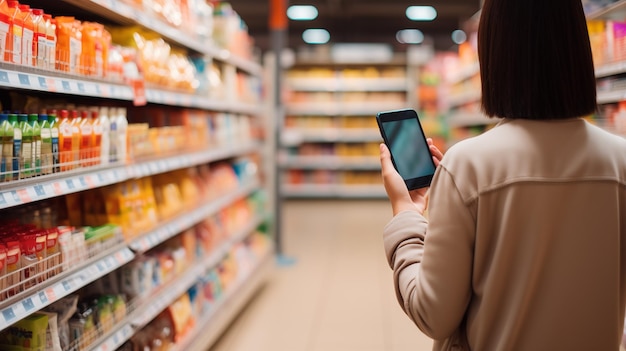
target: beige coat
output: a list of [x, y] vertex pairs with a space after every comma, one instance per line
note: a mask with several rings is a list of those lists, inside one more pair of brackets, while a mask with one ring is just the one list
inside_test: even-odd
[[415, 212], [403, 212], [394, 217], [384, 229], [384, 244], [389, 263], [393, 270], [398, 300], [405, 311], [423, 332], [436, 340], [434, 350], [458, 349], [450, 346], [463, 342], [465, 333], [473, 351], [618, 350], [623, 333], [624, 313], [626, 306], [626, 139], [612, 135], [582, 119], [560, 121], [503, 120], [496, 127], [480, 136], [462, 141], [448, 151], [436, 173], [431, 187], [428, 219]]

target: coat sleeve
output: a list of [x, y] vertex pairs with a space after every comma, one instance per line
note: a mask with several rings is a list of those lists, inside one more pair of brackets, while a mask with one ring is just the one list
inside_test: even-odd
[[471, 210], [464, 202], [450, 173], [443, 167], [438, 170], [431, 186], [429, 208], [429, 220], [416, 212], [407, 211], [397, 214], [384, 229], [384, 245], [388, 261], [392, 269], [397, 297], [400, 304], [407, 314], [425, 334], [436, 340], [442, 340], [451, 336], [459, 327], [464, 317], [472, 292], [471, 284], [474, 240], [475, 234], [475, 221]]

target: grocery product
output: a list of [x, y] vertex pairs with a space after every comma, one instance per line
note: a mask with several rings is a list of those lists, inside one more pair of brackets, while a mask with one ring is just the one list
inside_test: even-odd
[[41, 167], [42, 159], [42, 144], [41, 125], [38, 123], [39, 119], [37, 114], [28, 114], [28, 123], [32, 128], [33, 132], [32, 151], [32, 161], [34, 170], [32, 171], [32, 175], [35, 176], [41, 175], [42, 171]]
[[7, 46], [12, 50], [5, 53], [5, 61], [10, 62], [16, 64], [21, 64], [21, 59], [23, 39], [23, 29], [24, 25], [20, 10], [18, 1], [8, 1], [11, 25], [9, 35], [12, 37], [11, 44]]
[[12, 38], [9, 37], [10, 33], [10, 29], [12, 25], [12, 20], [7, 0], [0, 0], [0, 60], [9, 61], [6, 55], [12, 51]]
[[56, 54], [57, 47], [56, 20], [53, 20], [51, 15], [45, 14], [44, 15], [46, 31], [46, 46], [47, 44], [46, 53], [46, 58], [44, 64], [44, 68], [51, 70], [56, 69], [56, 62], [57, 52]]
[[81, 118], [79, 124], [79, 129], [81, 137], [80, 146], [80, 164], [83, 168], [91, 165], [94, 157], [92, 153], [94, 152], [95, 147], [93, 134], [93, 124], [92, 115], [87, 111], [81, 111]]
[[28, 115], [26, 114], [18, 114], [19, 124], [19, 128], [22, 134], [22, 147], [19, 164], [20, 174], [19, 172], [20, 179], [32, 177], [34, 172], [34, 163], [33, 152], [35, 140], [34, 139], [34, 130], [33, 126], [29, 124]]
[[44, 13], [42, 9], [32, 9], [31, 14], [33, 19], [34, 35], [32, 47], [33, 47], [32, 54], [33, 52], [33, 66], [40, 68], [45, 69], [45, 62], [48, 54], [47, 51], [48, 50], [46, 21], [44, 17]]
[[46, 331], [48, 327], [48, 315], [41, 313], [35, 313], [17, 322], [0, 333], [0, 348], [4, 350], [38, 351], [46, 351]]
[[61, 110], [60, 113], [58, 125], [59, 135], [59, 157], [60, 171], [69, 171], [72, 167], [71, 165], [74, 160], [73, 150], [75, 149], [74, 143], [76, 138], [74, 138], [72, 124], [68, 110]]
[[52, 153], [52, 158], [53, 172], [55, 173], [60, 172], [60, 148], [59, 135], [60, 137], [59, 128], [59, 122], [56, 114], [56, 110], [51, 110], [48, 115], [48, 122], [50, 126], [51, 141]]
[[[41, 162], [40, 166], [41, 174], [49, 174], [53, 173], [54, 167], [53, 147], [52, 134], [51, 128], [48, 119], [48, 115], [44, 114], [39, 114], [38, 119], [40, 128], [41, 142], [40, 152], [41, 158], [40, 157]], [[57, 135], [57, 144], [58, 142], [58, 133]]]
[[35, 66], [35, 60], [33, 55], [35, 26], [34, 19], [31, 12], [30, 5], [20, 4], [19, 6], [21, 19], [23, 24], [22, 41], [21, 64], [27, 66]]

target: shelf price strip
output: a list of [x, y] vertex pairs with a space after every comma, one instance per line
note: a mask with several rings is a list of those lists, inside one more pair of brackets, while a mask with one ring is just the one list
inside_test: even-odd
[[12, 324], [70, 294], [116, 269], [129, 262], [134, 258], [134, 255], [129, 249], [125, 247], [114, 254], [106, 257], [72, 274], [44, 290], [35, 293], [5, 308], [0, 311], [0, 330], [3, 330]]
[[134, 330], [129, 324], [125, 324], [122, 328], [118, 330], [112, 335], [99, 345], [94, 347], [92, 350], [95, 351], [112, 351], [117, 349], [129, 339], [134, 335]]

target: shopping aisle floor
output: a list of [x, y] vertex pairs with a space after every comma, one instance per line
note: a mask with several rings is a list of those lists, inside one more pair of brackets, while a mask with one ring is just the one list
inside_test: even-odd
[[401, 310], [396, 300], [393, 288], [391, 271], [386, 263], [382, 243], [382, 229], [392, 214], [388, 202], [377, 200], [360, 200], [356, 201], [285, 201], [283, 215], [284, 251], [287, 256], [295, 259], [295, 263], [289, 266], [279, 265], [269, 280], [211, 351], [414, 351], [431, 350], [432, 341], [422, 334]]

